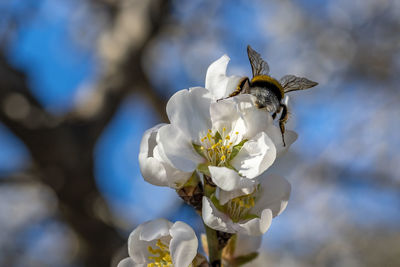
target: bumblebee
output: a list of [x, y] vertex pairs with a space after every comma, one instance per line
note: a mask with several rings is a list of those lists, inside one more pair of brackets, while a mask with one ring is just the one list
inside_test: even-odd
[[227, 98], [235, 96], [239, 94], [250, 94], [256, 97], [256, 106], [261, 109], [264, 109], [272, 114], [274, 120], [280, 112], [279, 125], [284, 146], [286, 146], [284, 138], [285, 128], [285, 124], [288, 119], [288, 110], [286, 105], [283, 100], [286, 92], [308, 89], [317, 85], [318, 83], [305, 78], [292, 75], [284, 75], [279, 81], [270, 76], [269, 75], [269, 66], [266, 61], [263, 60], [259, 54], [248, 45], [247, 50], [248, 56], [252, 70], [253, 77], [251, 80], [247, 77], [241, 78], [235, 91], [228, 96]]

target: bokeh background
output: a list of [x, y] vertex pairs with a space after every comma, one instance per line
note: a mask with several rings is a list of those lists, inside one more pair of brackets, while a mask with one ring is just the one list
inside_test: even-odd
[[252, 266], [326, 266], [339, 267], [400, 266], [400, 122], [400, 2], [395, 0], [273, 0], [269, 1], [99, 0], [1, 0], [0, 8], [0, 266], [115, 266], [119, 258], [126, 256], [126, 241], [130, 231], [144, 221], [160, 217], [188, 222], [199, 233], [204, 230], [198, 216], [178, 198], [173, 190], [153, 186], [144, 182], [139, 171], [137, 158], [140, 140], [144, 131], [157, 123], [166, 121], [165, 104], [172, 93], [184, 88], [203, 85], [207, 66], [226, 52], [231, 58], [228, 74], [249, 76], [251, 72], [246, 53], [246, 44], [251, 44], [269, 63], [272, 75], [277, 78], [289, 73], [319, 81], [319, 86], [311, 90], [291, 93], [289, 105], [292, 114], [287, 128], [297, 131], [300, 137], [288, 153], [270, 171], [282, 174], [292, 183], [292, 195], [286, 211], [276, 219], [264, 237], [260, 257]]

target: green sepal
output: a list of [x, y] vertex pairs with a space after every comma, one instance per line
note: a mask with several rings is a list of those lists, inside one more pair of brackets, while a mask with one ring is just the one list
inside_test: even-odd
[[206, 162], [208, 163], [200, 163], [197, 167], [197, 169], [199, 172], [208, 176], [212, 176], [211, 175], [208, 168], [210, 165], [210, 163]]
[[243, 146], [243, 145], [249, 140], [245, 139], [243, 140], [239, 143], [237, 145], [233, 146], [232, 151], [229, 158], [229, 161], [233, 159], [239, 152]]

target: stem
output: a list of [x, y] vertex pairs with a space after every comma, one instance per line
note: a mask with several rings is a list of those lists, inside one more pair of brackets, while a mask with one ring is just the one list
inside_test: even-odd
[[[218, 238], [217, 231], [212, 229], [205, 224], [204, 225], [206, 231], [207, 241], [208, 246], [209, 260], [211, 267], [220, 267], [221, 265], [222, 248], [219, 244], [219, 240]], [[210, 199], [211, 195], [215, 192], [215, 185], [211, 185], [209, 181], [212, 179], [210, 178], [205, 175], [204, 176], [204, 195]]]
[[209, 261], [212, 267], [220, 267], [221, 265], [221, 261], [222, 251], [219, 247], [219, 244], [217, 235], [217, 231], [210, 228], [206, 225], [204, 224], [206, 232], [208, 248], [209, 256]]

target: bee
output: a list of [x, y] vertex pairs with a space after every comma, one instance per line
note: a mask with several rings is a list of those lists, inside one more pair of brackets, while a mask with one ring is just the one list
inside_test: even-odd
[[247, 50], [248, 56], [252, 70], [253, 77], [251, 80], [247, 77], [241, 78], [237, 86], [236, 90], [227, 97], [228, 98], [241, 94], [250, 94], [256, 97], [255, 103], [258, 108], [263, 109], [271, 113], [274, 120], [280, 112], [279, 125], [284, 146], [287, 146], [284, 139], [285, 125], [288, 119], [288, 108], [284, 101], [285, 92], [286, 93], [293, 91], [308, 89], [317, 85], [318, 83], [307, 79], [303, 77], [299, 77], [292, 75], [284, 75], [279, 81], [269, 75], [269, 66], [267, 62], [261, 58], [260, 54], [253, 50], [249, 44]]

